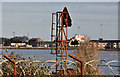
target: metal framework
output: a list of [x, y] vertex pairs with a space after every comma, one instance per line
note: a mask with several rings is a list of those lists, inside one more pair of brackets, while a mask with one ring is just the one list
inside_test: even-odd
[[4, 54], [3, 55], [4, 57], [14, 64], [14, 66], [13, 64], [14, 68], [13, 71], [14, 69], [13, 73], [14, 77], [16, 77], [17, 74], [16, 69], [16, 65], [14, 61]]
[[80, 59], [79, 59], [76, 57], [70, 54], [69, 55], [70, 57], [80, 62], [81, 64], [81, 77], [84, 77], [84, 62]]
[[[51, 37], [51, 54], [56, 54], [56, 75], [58, 71], [59, 73], [60, 71], [60, 75], [64, 75], [64, 74], [67, 70], [67, 43], [68, 31], [68, 27], [72, 26], [71, 25], [71, 19], [68, 12], [66, 6], [63, 10], [63, 12], [60, 12], [52, 13], [52, 22]], [[56, 51], [53, 51], [54, 47]], [[63, 68], [64, 66], [65, 70], [64, 72]], [[61, 62], [59, 63], [57, 65], [57, 62]], [[62, 61], [65, 60], [65, 62]], [[53, 45], [54, 44], [56, 45]]]

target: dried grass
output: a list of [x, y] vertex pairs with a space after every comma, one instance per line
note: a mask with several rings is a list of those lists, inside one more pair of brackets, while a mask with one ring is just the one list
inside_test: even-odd
[[[76, 56], [78, 58], [82, 60], [83, 60], [84, 63], [86, 63], [90, 61], [95, 60], [87, 65], [86, 66], [84, 69], [85, 69], [85, 75], [96, 75], [100, 74], [98, 75], [102, 74], [99, 72], [99, 68], [96, 66], [100, 63], [98, 63], [99, 57], [99, 53], [98, 48], [99, 50], [97, 43], [96, 44], [92, 42], [88, 42], [90, 41], [90, 37], [85, 36], [85, 42], [79, 45], [81, 46], [77, 47], [77, 51], [74, 51], [74, 53]], [[77, 63], [77, 67], [76, 68], [77, 74], [81, 74], [81, 71], [77, 70], [82, 68], [80, 67], [81, 65], [81, 64], [77, 62], [75, 63]], [[93, 66], [90, 66], [91, 65]]]
[[[37, 63], [35, 63], [35, 59], [31, 59], [33, 58], [29, 57], [28, 60], [25, 60], [25, 58], [20, 56], [21, 55], [16, 55], [13, 51], [12, 54], [11, 52], [9, 56], [9, 52], [7, 56], [16, 62], [20, 62], [16, 64], [16, 69], [17, 67], [16, 72], [17, 70], [17, 76], [22, 76], [20, 77], [27, 76], [35, 76], [46, 75], [50, 75], [49, 71], [50, 73], [50, 66], [47, 66], [45, 63], [43, 66], [41, 62]], [[2, 63], [2, 70], [3, 74], [1, 75], [6, 76], [14, 75], [13, 74], [13, 70], [14, 66], [13, 68], [13, 63], [10, 62], [10, 61], [6, 61]], [[5, 60], [5, 58], [2, 59]]]

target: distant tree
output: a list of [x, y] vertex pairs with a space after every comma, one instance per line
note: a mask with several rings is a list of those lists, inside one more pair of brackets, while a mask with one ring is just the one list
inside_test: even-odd
[[40, 38], [33, 38], [29, 40], [28, 44], [34, 46], [32, 47], [36, 47], [39, 43], [40, 41], [44, 41]]
[[14, 37], [10, 39], [11, 43], [17, 43], [28, 42], [28, 38], [29, 39], [27, 36], [21, 36], [23, 37], [17, 36], [15, 37]]
[[14, 37], [10, 39], [11, 43], [16, 43], [20, 42], [21, 44], [22, 40], [21, 42], [21, 37]]
[[9, 39], [6, 39], [4, 45], [5, 46], [10, 46], [10, 42], [11, 43]]
[[21, 37], [22, 39], [22, 41], [27, 42], [28, 42], [29, 38], [26, 36]]
[[3, 44], [5, 46], [9, 46], [10, 44], [10, 39], [8, 38], [2, 38], [4, 37], [0, 38], [0, 44]]
[[0, 44], [2, 44], [2, 38], [0, 38]]

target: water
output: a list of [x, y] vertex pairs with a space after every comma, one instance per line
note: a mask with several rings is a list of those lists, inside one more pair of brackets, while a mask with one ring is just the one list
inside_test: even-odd
[[[120, 62], [117, 61], [119, 61], [120, 51], [104, 51], [100, 53], [100, 60], [103, 60], [101, 61], [101, 65], [104, 64], [109, 63], [107, 62], [114, 61], [108, 64], [111, 65], [120, 65]], [[120, 67], [113, 67], [111, 68], [107, 66], [100, 66], [101, 70], [102, 72], [103, 70], [103, 75], [111, 75], [115, 74], [116, 75], [120, 75], [120, 71], [117, 70], [120, 70]]]
[[[46, 61], [47, 60], [55, 60], [55, 55], [50, 54], [50, 50], [38, 50], [34, 49], [36, 50], [32, 49], [31, 50], [25, 49], [8, 49], [9, 53], [14, 52], [16, 53], [14, 54], [18, 54], [24, 57], [26, 58], [24, 59], [28, 59], [29, 55], [31, 58], [34, 58], [35, 55], [35, 59], [38, 60]], [[108, 62], [113, 60], [118, 61], [118, 57], [120, 56], [119, 52], [120, 54], [120, 51], [104, 51], [99, 54], [100, 58], [99, 63], [101, 64], [99, 65], [103, 65]], [[101, 71], [103, 75], [111, 75], [116, 74], [114, 75], [120, 75], [120, 74], [118, 74], [118, 70], [120, 70], [118, 67], [113, 67], [109, 68], [108, 66], [99, 66], [100, 67], [100, 71]], [[119, 65], [119, 63], [117, 62], [113, 62], [108, 65]], [[68, 54], [71, 53], [69, 54], [73, 54], [73, 51], [72, 50], [68, 50]], [[69, 57], [68, 56], [68, 60], [73, 61], [73, 59]], [[52, 65], [54, 64], [49, 64]]]

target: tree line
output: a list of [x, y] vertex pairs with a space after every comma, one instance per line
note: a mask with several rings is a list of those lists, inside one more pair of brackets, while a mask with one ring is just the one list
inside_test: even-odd
[[27, 36], [16, 36], [12, 38], [7, 38], [1, 37], [0, 40], [0, 44], [3, 44], [4, 46], [8, 46], [12, 43], [28, 43], [29, 39]]

